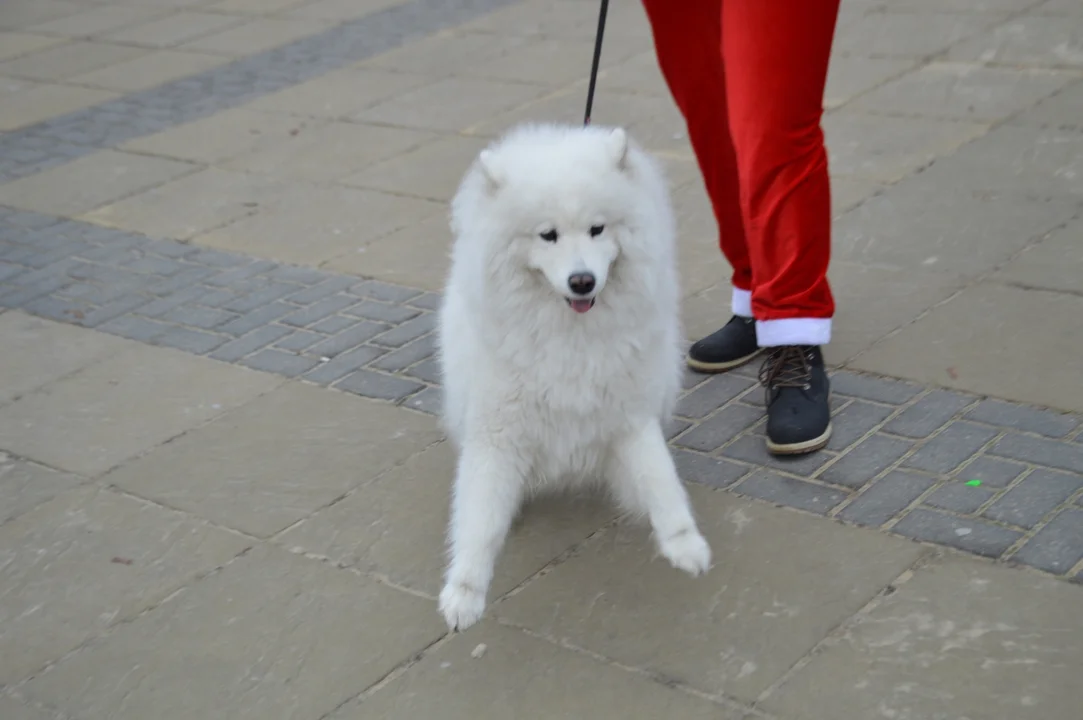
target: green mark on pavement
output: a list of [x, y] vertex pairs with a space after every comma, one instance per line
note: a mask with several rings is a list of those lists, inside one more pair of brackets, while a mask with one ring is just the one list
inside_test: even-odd
[[976, 487], [981, 485], [982, 481], [979, 479], [974, 479], [967, 481], [965, 484], [968, 486]]

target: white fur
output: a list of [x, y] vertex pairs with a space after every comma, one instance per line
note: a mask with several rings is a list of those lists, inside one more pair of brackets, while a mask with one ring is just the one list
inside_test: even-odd
[[[661, 552], [674, 566], [696, 575], [708, 569], [711, 551], [698, 530], [663, 436], [662, 425], [673, 409], [680, 383], [681, 342], [674, 220], [664, 179], [658, 165], [619, 129], [535, 125], [518, 128], [484, 151], [466, 174], [452, 204], [452, 265], [440, 317], [440, 354], [445, 388], [444, 424], [459, 453], [449, 532], [450, 561], [439, 607], [451, 628], [466, 628], [481, 617], [496, 560], [510, 526], [523, 501], [536, 491], [592, 481], [604, 482], [625, 509], [648, 516]], [[595, 274], [594, 307], [582, 315], [569, 307], [568, 275], [586, 271]], [[555, 229], [560, 236], [549, 243], [538, 234]]]

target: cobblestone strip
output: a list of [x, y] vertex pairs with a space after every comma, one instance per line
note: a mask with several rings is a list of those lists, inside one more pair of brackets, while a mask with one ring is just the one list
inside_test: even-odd
[[[669, 432], [683, 478], [737, 493], [997, 559], [1018, 562], [1079, 581], [1083, 575], [1083, 417], [841, 371], [833, 375], [834, 435], [825, 452], [790, 460], [767, 455], [763, 440], [762, 394], [751, 365], [728, 374], [709, 377], [687, 373], [684, 393]], [[0, 308], [18, 308], [36, 315], [287, 376], [432, 413], [439, 411], [440, 395], [433, 332], [439, 295], [377, 281], [286, 265], [77, 222], [0, 208]]]
[[226, 65], [0, 135], [0, 183], [31, 175], [90, 153], [219, 112], [389, 50], [449, 26], [456, 25], [509, 4], [515, 0], [410, 0], [283, 46], [243, 58]]

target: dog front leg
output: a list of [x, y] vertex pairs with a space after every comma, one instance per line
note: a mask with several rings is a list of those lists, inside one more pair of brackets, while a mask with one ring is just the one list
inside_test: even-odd
[[659, 422], [652, 420], [619, 440], [616, 445], [609, 471], [609, 482], [622, 505], [630, 511], [648, 516], [662, 555], [675, 567], [695, 576], [705, 572], [710, 565], [711, 553], [710, 548], [699, 532], [693, 517], [688, 496], [679, 479]]
[[440, 609], [451, 630], [464, 629], [475, 623], [482, 615], [496, 560], [521, 503], [524, 489], [523, 476], [515, 461], [504, 452], [473, 442], [467, 442], [460, 456], [454, 486], [449, 533], [450, 560], [445, 584], [439, 599]]

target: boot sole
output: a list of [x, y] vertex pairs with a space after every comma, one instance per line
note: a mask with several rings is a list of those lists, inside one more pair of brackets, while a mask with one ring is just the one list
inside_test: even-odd
[[743, 365], [749, 362], [762, 354], [763, 349], [757, 349], [755, 352], [740, 358], [734, 360], [722, 362], [710, 363], [697, 360], [690, 356], [686, 357], [686, 363], [689, 368], [698, 372], [711, 374], [725, 372]]
[[796, 443], [779, 444], [772, 442], [768, 437], [766, 444], [768, 452], [775, 455], [798, 455], [805, 454], [817, 451], [825, 447], [831, 438], [832, 432], [832, 426], [830, 422], [824, 432], [819, 436], [813, 439]]

